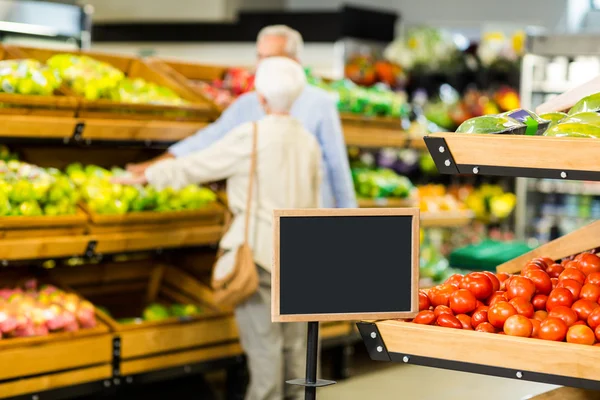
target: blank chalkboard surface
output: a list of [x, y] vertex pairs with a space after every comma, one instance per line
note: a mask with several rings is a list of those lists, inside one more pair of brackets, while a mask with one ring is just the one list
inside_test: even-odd
[[419, 220], [418, 209], [321, 209], [317, 210], [280, 210], [275, 212], [275, 248], [273, 271], [273, 297], [272, 316], [274, 321], [309, 321], [378, 319], [411, 317], [418, 309]]

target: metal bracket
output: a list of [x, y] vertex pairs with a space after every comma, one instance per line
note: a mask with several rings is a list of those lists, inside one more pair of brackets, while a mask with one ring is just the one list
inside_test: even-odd
[[93, 257], [95, 254], [95, 250], [97, 245], [97, 241], [96, 240], [92, 240], [88, 242], [84, 255], [89, 258]]
[[377, 361], [391, 361], [390, 356], [376, 324], [372, 323], [366, 323], [362, 322], [357, 324], [357, 326], [364, 342], [371, 359]]
[[121, 359], [121, 340], [119, 336], [114, 336], [112, 343], [112, 367], [113, 377], [115, 378], [119, 377], [121, 373], [120, 369]]
[[85, 127], [85, 123], [81, 122], [80, 122], [75, 125], [75, 128], [71, 139], [77, 143], [82, 141], [83, 132]]
[[441, 137], [425, 136], [424, 139], [429, 152], [433, 159], [439, 172], [443, 174], [458, 174], [459, 172], [456, 163], [444, 138]]

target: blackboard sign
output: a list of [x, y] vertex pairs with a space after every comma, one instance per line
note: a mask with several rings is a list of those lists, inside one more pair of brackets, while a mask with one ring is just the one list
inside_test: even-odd
[[419, 210], [415, 208], [395, 208], [391, 209], [338, 209], [276, 210], [274, 214], [274, 264], [272, 270], [272, 321], [278, 322], [411, 318], [418, 312], [419, 231]]

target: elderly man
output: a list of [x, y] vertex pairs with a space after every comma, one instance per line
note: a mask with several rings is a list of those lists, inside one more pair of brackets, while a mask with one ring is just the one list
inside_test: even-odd
[[[323, 157], [322, 206], [329, 208], [356, 208], [356, 200], [350, 172], [345, 143], [337, 110], [333, 100], [326, 92], [318, 88], [307, 86], [292, 108], [291, 115], [299, 120], [308, 131], [315, 135], [320, 145]], [[221, 116], [218, 120], [204, 129], [170, 147], [168, 152], [154, 160], [140, 164], [131, 165], [127, 168], [134, 173], [141, 173], [154, 162], [160, 159], [180, 157], [205, 148], [221, 138], [234, 128], [244, 123], [261, 119], [265, 114], [254, 91], [240, 96]], [[258, 35], [257, 44], [258, 59], [276, 56], [284, 56], [299, 61], [303, 45], [302, 37], [298, 32], [286, 26], [278, 25], [263, 28]]]

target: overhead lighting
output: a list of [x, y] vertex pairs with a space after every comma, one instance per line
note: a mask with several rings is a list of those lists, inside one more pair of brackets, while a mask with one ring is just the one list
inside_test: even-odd
[[59, 31], [53, 27], [38, 25], [21, 23], [4, 21], [0, 21], [0, 31], [19, 33], [35, 35], [54, 37], [59, 35]]

